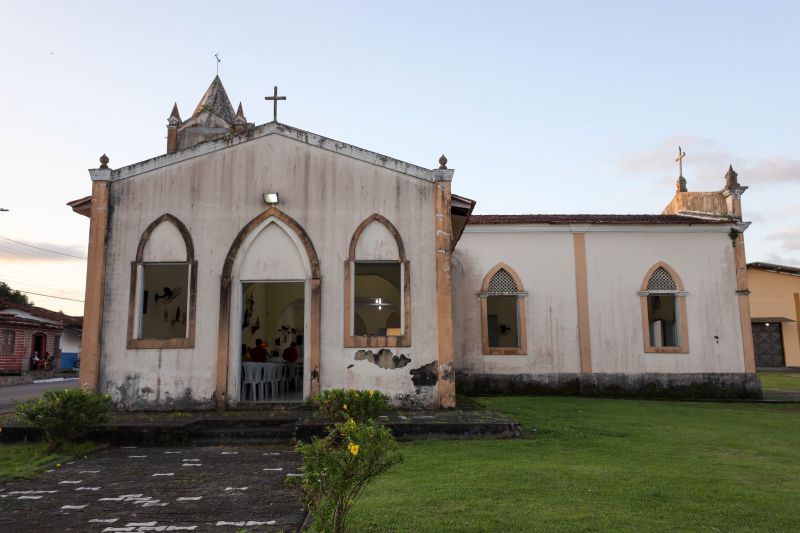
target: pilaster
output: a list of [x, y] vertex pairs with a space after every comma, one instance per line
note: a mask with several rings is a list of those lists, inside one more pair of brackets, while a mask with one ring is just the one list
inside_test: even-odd
[[454, 354], [452, 295], [452, 259], [451, 255], [452, 243], [451, 198], [451, 182], [454, 172], [446, 167], [447, 160], [442, 156], [439, 169], [433, 171], [435, 191], [435, 234], [436, 280], [437, 328], [438, 356], [438, 388], [439, 406], [443, 408], [454, 408], [456, 404]]
[[81, 355], [80, 386], [85, 390], [94, 391], [98, 389], [101, 351], [104, 289], [106, 266], [106, 253], [108, 229], [109, 203], [109, 191], [111, 171], [107, 166], [108, 158], [104, 155], [101, 159], [101, 168], [89, 170], [92, 183], [92, 194], [88, 254]]

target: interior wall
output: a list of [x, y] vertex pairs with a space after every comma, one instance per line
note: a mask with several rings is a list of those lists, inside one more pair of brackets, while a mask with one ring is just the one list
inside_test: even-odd
[[[302, 336], [304, 321], [303, 310], [304, 282], [275, 282], [265, 283], [253, 282], [243, 283], [242, 336], [242, 342], [249, 347], [255, 346], [255, 341], [260, 338], [265, 341], [271, 351], [276, 348], [275, 339], [281, 338], [281, 351], [287, 347], [298, 335]], [[248, 303], [252, 298], [253, 304], [252, 313], [247, 317], [247, 309]], [[281, 330], [281, 326], [287, 329]], [[296, 330], [292, 334], [291, 329]]]
[[496, 334], [489, 333], [489, 339], [496, 339], [498, 344], [489, 345], [493, 347], [515, 347], [519, 345], [517, 305], [517, 296], [489, 296], [487, 302], [487, 314], [489, 318], [489, 325], [494, 326], [494, 320], [491, 319], [492, 315], [496, 317]]
[[354, 310], [363, 320], [367, 333], [376, 334], [378, 330], [387, 328], [387, 321], [392, 314], [401, 315], [402, 303], [399, 288], [380, 276], [374, 275], [358, 275], [354, 287], [354, 297], [357, 303], [359, 298], [372, 298], [381, 297], [393, 304], [389, 306], [382, 306], [381, 310], [373, 306], [355, 305]]
[[[140, 307], [141, 317], [140, 338], [154, 339], [185, 338], [187, 329], [189, 266], [185, 264], [180, 265], [174, 264], [167, 265], [145, 264], [142, 268], [143, 285], [142, 302]], [[174, 295], [179, 292], [178, 296], [170, 297], [165, 289], [169, 289]]]

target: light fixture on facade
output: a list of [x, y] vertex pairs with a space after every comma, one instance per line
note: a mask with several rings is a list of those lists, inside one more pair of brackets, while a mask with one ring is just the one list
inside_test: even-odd
[[265, 204], [272, 206], [277, 205], [279, 202], [279, 197], [278, 193], [265, 193], [264, 192], [263, 197]]

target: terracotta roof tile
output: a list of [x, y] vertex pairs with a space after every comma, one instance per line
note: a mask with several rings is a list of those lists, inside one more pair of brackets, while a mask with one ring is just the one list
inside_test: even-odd
[[533, 224], [601, 224], [620, 225], [624, 224], [633, 225], [708, 224], [724, 224], [733, 222], [732, 220], [720, 218], [703, 218], [681, 215], [657, 215], [639, 214], [623, 215], [615, 214], [611, 215], [603, 214], [521, 214], [517, 215], [471, 215], [468, 221], [468, 225]]
[[57, 322], [66, 327], [82, 327], [83, 321], [83, 317], [79, 316], [72, 316], [59, 312], [35, 306], [17, 304], [0, 298], [0, 310], [7, 309], [16, 309], [27, 312], [31, 315], [47, 320]]

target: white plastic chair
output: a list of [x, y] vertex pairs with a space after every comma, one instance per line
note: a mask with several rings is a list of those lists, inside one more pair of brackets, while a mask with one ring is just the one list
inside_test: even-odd
[[243, 401], [248, 401], [255, 402], [264, 400], [266, 395], [266, 385], [264, 377], [264, 365], [260, 363], [246, 362], [242, 364], [242, 397]]
[[269, 386], [269, 396], [272, 400], [286, 388], [282, 386], [282, 364], [270, 362], [265, 364], [264, 363], [265, 371], [265, 384]]
[[302, 388], [303, 372], [303, 368], [302, 364], [294, 363], [287, 363], [287, 373], [289, 382], [295, 390], [299, 390]]

